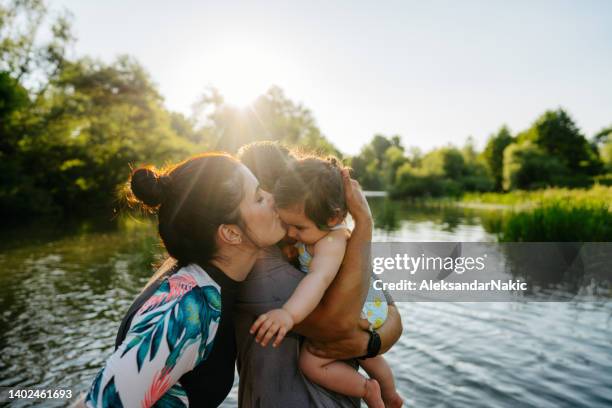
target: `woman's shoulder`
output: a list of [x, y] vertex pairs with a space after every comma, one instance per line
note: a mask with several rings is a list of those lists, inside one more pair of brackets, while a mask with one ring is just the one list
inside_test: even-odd
[[176, 306], [178, 303], [183, 304], [205, 304], [214, 309], [221, 310], [221, 294], [219, 284], [214, 281], [204, 269], [195, 264], [191, 264], [182, 267], [170, 276], [164, 277], [158, 287], [153, 294], [139, 309], [135, 321], [140, 317], [147, 315], [155, 311], [160, 312]]
[[125, 355], [132, 349], [138, 349], [137, 358], [139, 367], [143, 364], [145, 356], [150, 348], [151, 359], [156, 355], [164, 337], [166, 345], [164, 349], [169, 353], [166, 365], [173, 366], [189, 344], [197, 344], [197, 356], [194, 360], [196, 364], [206, 358], [209, 352], [210, 345], [215, 336], [221, 315], [221, 297], [219, 287], [200, 267], [190, 265], [180, 269], [172, 275], [165, 277], [155, 292], [139, 309], [133, 320], [125, 340], [121, 346], [121, 356]]

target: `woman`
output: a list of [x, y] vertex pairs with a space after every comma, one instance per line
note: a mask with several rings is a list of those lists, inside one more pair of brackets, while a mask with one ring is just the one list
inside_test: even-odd
[[[304, 335], [315, 347], [314, 353], [323, 357], [338, 359], [349, 359], [366, 355], [371, 336], [366, 330], [369, 325], [367, 321], [358, 319], [368, 290], [370, 277], [369, 246], [372, 236], [372, 217], [367, 203], [357, 183], [344, 174], [344, 186], [348, 208], [355, 222], [355, 227], [349, 240], [342, 266], [319, 305], [304, 321], [294, 328], [277, 348], [256, 344], [264, 339], [258, 339], [247, 332], [257, 316], [282, 305], [291, 295], [304, 275], [283, 258], [281, 251], [275, 246], [263, 250], [251, 273], [240, 286], [236, 301], [235, 323], [238, 346], [238, 369], [240, 376], [239, 407], [360, 407], [360, 400], [333, 393], [307, 380], [300, 372], [298, 366], [300, 344]], [[271, 188], [293, 159], [289, 151], [281, 145], [269, 142], [257, 142], [240, 149], [239, 158], [255, 175], [264, 188]], [[397, 341], [402, 331], [401, 319], [396, 308], [388, 296], [389, 309], [387, 320], [378, 330], [381, 342], [378, 352], [383, 354]], [[349, 360], [349, 364], [357, 368], [355, 360]]]
[[233, 382], [236, 347], [231, 313], [238, 283], [244, 280], [252, 268], [260, 250], [278, 242], [285, 233], [274, 207], [272, 196], [260, 188], [257, 180], [247, 168], [229, 155], [210, 153], [191, 158], [162, 172], [149, 168], [138, 168], [131, 176], [131, 192], [146, 208], [158, 211], [159, 234], [170, 256], [176, 260], [172, 267], [160, 270], [133, 304], [121, 324], [115, 350], [95, 379], [85, 400], [86, 405], [92, 407], [113, 407], [186, 406], [209, 407], [219, 406], [230, 390]]

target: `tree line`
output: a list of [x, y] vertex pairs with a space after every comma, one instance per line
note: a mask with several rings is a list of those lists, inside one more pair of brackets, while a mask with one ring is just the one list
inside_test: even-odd
[[[69, 15], [53, 13], [43, 0], [18, 0], [0, 4], [0, 210], [4, 215], [31, 216], [45, 214], [87, 214], [97, 211], [108, 211], [116, 206], [115, 192], [130, 174], [130, 166], [150, 163], [160, 166], [198, 152], [210, 150], [236, 151], [241, 145], [255, 140], [269, 139], [331, 153], [339, 153], [320, 131], [311, 112], [303, 106], [287, 98], [281, 89], [274, 87], [256, 100], [247, 111], [226, 104], [221, 94], [213, 88], [204, 90], [192, 116], [170, 111], [164, 106], [163, 99], [146, 70], [131, 56], [120, 56], [110, 64], [87, 57], [70, 58], [68, 50], [75, 41]], [[49, 31], [49, 40], [41, 42], [39, 33]]]
[[393, 197], [458, 196], [465, 192], [476, 192], [530, 190], [551, 187], [588, 187], [594, 183], [612, 185], [612, 126], [601, 130], [589, 140], [582, 133], [566, 110], [560, 108], [555, 110], [548, 110], [538, 117], [529, 128], [514, 135], [505, 125], [489, 137], [484, 150], [480, 152], [476, 151], [473, 139], [469, 137], [463, 147], [447, 146], [431, 150], [425, 154], [416, 148], [405, 149], [398, 136], [376, 135], [350, 162], [362, 186], [368, 189], [389, 191]]
[[[343, 156], [320, 130], [311, 111], [288, 98], [280, 88], [272, 87], [246, 110], [227, 104], [215, 88], [204, 89], [190, 116], [167, 109], [160, 93], [147, 72], [132, 56], [121, 56], [109, 64], [87, 56], [71, 57], [68, 51], [75, 42], [70, 15], [51, 11], [44, 0], [14, 0], [0, 4], [0, 212], [7, 217], [53, 214], [89, 214], [116, 208], [116, 192], [129, 176], [130, 166], [150, 163], [160, 166], [202, 151], [219, 150], [234, 152], [242, 145], [257, 140], [276, 140], [287, 145]], [[415, 148], [405, 149], [399, 136], [376, 135], [355, 157], [346, 159], [364, 188], [390, 191], [395, 197], [457, 195], [465, 191], [494, 191], [537, 188], [552, 185], [585, 186], [598, 179], [610, 180], [601, 174], [612, 172], [612, 127], [604, 129], [588, 141], [566, 111], [559, 109], [545, 113], [528, 129], [513, 136], [506, 126], [491, 136], [484, 151], [478, 152], [470, 138], [462, 148], [447, 146], [424, 153]], [[40, 32], [48, 31], [47, 40], [41, 41]]]

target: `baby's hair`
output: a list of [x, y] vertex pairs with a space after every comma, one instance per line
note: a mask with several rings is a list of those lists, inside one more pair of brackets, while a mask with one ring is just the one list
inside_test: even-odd
[[287, 168], [295, 161], [294, 153], [285, 146], [275, 141], [257, 141], [241, 147], [236, 155], [242, 163], [247, 166], [256, 177], [260, 183], [261, 187], [268, 192], [272, 192], [276, 182], [281, 176], [287, 172]]
[[286, 173], [280, 177], [275, 185], [274, 192], [275, 201], [278, 208], [287, 209], [302, 205], [306, 216], [310, 219], [321, 229], [328, 229], [328, 221], [335, 217], [342, 219], [346, 216], [347, 208], [344, 192], [343, 178], [341, 174], [342, 166], [339, 160], [332, 156], [325, 158], [311, 157], [302, 158], [291, 165]]

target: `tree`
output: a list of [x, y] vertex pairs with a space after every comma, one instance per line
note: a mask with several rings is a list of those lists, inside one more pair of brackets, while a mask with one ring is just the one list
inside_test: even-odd
[[519, 142], [531, 141], [540, 148], [547, 154], [557, 158], [562, 163], [573, 173], [593, 175], [601, 170], [601, 163], [599, 159], [598, 154], [587, 141], [580, 131], [575, 123], [566, 111], [560, 108], [555, 111], [547, 111], [539, 117], [529, 129], [521, 133], [517, 138]]
[[291, 146], [298, 146], [324, 153], [341, 156], [340, 152], [320, 131], [310, 110], [286, 97], [281, 88], [271, 87], [266, 93], [258, 98], [250, 107], [243, 109], [225, 104], [222, 96], [214, 89], [208, 89], [196, 105], [197, 122], [202, 124], [202, 132], [207, 135], [216, 149], [234, 152], [243, 145], [258, 140], [275, 140]]
[[457, 179], [464, 175], [465, 165], [465, 161], [461, 152], [456, 147], [442, 147], [444, 148], [434, 149], [423, 157], [422, 166], [425, 171], [429, 174], [440, 176], [445, 178], [458, 180]]
[[[73, 39], [70, 30], [70, 22], [65, 14], [50, 22], [48, 16], [48, 10], [44, 2], [39, 0], [18, 0], [0, 3], [0, 180], [0, 206], [5, 214], [37, 211], [44, 212], [52, 210], [55, 206], [48, 193], [49, 185], [38, 185], [37, 176], [47, 170], [44, 166], [32, 171], [30, 159], [23, 154], [23, 149], [27, 147], [27, 139], [32, 137], [39, 119], [40, 108], [47, 102], [45, 92], [50, 82], [57, 77], [65, 61], [66, 49]], [[44, 28], [50, 28], [51, 35], [49, 41], [41, 42], [36, 34]]]
[[23, 160], [25, 171], [32, 175], [35, 186], [45, 190], [53, 202], [65, 211], [76, 211], [80, 208], [108, 207], [113, 200], [116, 187], [127, 179], [131, 165], [150, 163], [161, 165], [165, 162], [182, 159], [194, 150], [192, 143], [176, 134], [172, 127], [170, 114], [164, 108], [159, 94], [144, 69], [130, 57], [120, 57], [115, 63], [108, 65], [89, 59], [66, 63], [57, 79], [51, 82], [44, 101], [38, 103], [36, 120], [28, 126], [28, 131], [20, 142], [20, 154]]
[[597, 133], [594, 138], [594, 148], [598, 150], [603, 163], [607, 172], [612, 172], [612, 126], [608, 126]]
[[370, 144], [374, 152], [375, 156], [377, 160], [382, 163], [384, 159], [384, 155], [388, 148], [392, 146], [392, 142], [382, 134], [375, 134]]
[[515, 141], [508, 128], [504, 124], [496, 134], [491, 135], [488, 140], [485, 148], [482, 154], [482, 156], [494, 180], [494, 187], [497, 191], [502, 189], [503, 175], [503, 163], [504, 151], [508, 145], [509, 145]]
[[555, 184], [555, 178], [566, 174], [566, 166], [556, 156], [551, 156], [541, 148], [533, 143], [528, 141], [518, 144], [512, 144], [504, 150], [503, 188], [506, 190], [542, 188]]
[[[5, 5], [0, 4], [0, 71], [7, 72], [34, 95], [39, 95], [45, 90], [48, 83], [58, 75], [66, 59], [67, 47], [75, 41], [71, 31], [70, 17], [67, 11], [48, 23], [49, 13], [48, 8], [43, 0], [14, 0]], [[51, 33], [51, 38], [48, 42], [40, 43], [37, 39], [38, 33], [49, 25]]]
[[408, 159], [404, 156], [404, 152], [403, 147], [393, 144], [385, 151], [382, 169], [384, 183], [387, 187], [392, 186], [395, 182], [396, 175], [397, 171]]
[[381, 134], [376, 134], [368, 144], [364, 146], [358, 155], [351, 158], [350, 164], [353, 169], [354, 175], [364, 188], [372, 190], [389, 190], [395, 181], [397, 170], [407, 159], [404, 154], [405, 150], [401, 143], [401, 139], [399, 135], [388, 137]]

